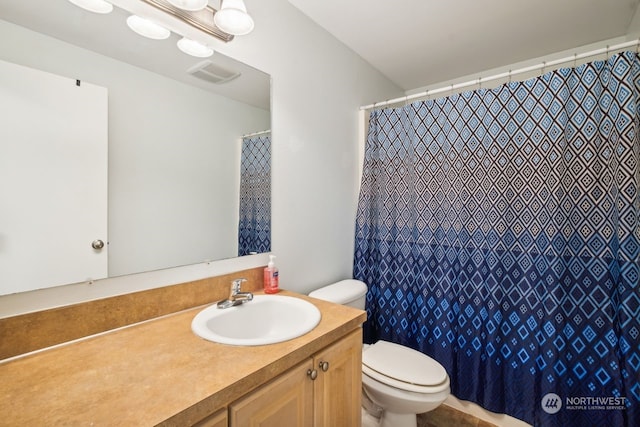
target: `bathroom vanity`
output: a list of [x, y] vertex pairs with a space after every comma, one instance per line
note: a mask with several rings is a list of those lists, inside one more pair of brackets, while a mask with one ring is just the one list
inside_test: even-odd
[[254, 422], [276, 420], [278, 425], [317, 426], [360, 425], [360, 416], [362, 324], [367, 315], [362, 311], [284, 291], [280, 294], [307, 299], [319, 308], [322, 318], [317, 327], [299, 338], [271, 345], [245, 347], [220, 344], [200, 339], [191, 330], [191, 321], [204, 306], [189, 309], [0, 362], [0, 425], [83, 425], [244, 426]]

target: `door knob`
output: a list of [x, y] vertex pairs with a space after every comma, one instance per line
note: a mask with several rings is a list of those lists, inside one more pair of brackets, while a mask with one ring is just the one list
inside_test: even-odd
[[99, 240], [94, 240], [91, 245], [93, 249], [99, 250], [103, 248], [104, 248], [104, 243], [103, 241], [98, 239]]
[[323, 372], [327, 372], [329, 368], [329, 362], [325, 361], [320, 361], [319, 363], [319, 367]]

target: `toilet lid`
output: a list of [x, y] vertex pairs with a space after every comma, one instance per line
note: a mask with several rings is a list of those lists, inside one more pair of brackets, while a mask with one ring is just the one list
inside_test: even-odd
[[403, 383], [411, 384], [419, 386], [433, 386], [440, 385], [448, 379], [446, 371], [438, 362], [426, 355], [410, 348], [396, 344], [381, 340], [370, 346], [367, 350], [363, 352], [362, 359], [363, 365], [381, 375]]

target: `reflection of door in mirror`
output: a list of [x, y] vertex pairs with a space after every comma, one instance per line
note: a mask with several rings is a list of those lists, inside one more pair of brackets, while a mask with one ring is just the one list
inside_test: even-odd
[[2, 117], [0, 130], [0, 295], [107, 277], [107, 188], [107, 89], [101, 87], [7, 62], [0, 61], [0, 109]]
[[271, 203], [270, 199], [271, 191], [271, 139], [270, 130], [242, 137], [240, 190], [238, 242], [238, 256], [267, 252], [271, 251], [270, 226]]

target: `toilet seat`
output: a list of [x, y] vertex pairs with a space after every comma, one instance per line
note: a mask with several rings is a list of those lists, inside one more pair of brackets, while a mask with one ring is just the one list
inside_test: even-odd
[[436, 393], [449, 389], [449, 378], [444, 368], [436, 361], [428, 356], [410, 348], [397, 344], [381, 340], [363, 350], [362, 361], [363, 374], [382, 383], [401, 390], [422, 393]]

